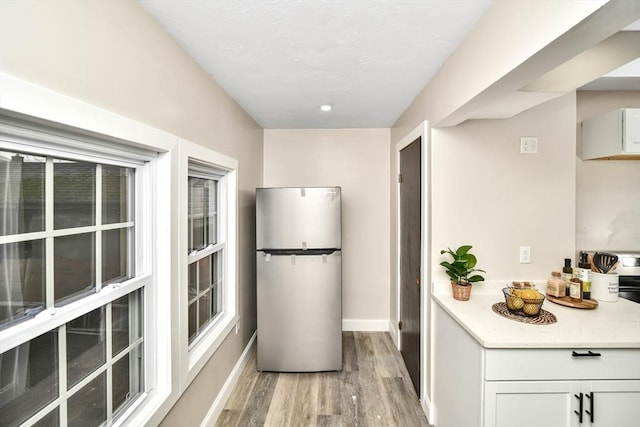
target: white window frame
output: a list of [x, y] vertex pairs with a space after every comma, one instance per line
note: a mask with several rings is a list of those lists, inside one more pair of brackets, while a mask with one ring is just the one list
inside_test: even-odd
[[[149, 184], [149, 192], [145, 193], [142, 205], [149, 207], [147, 225], [141, 228], [141, 240], [150, 242], [151, 251], [139, 255], [145, 258], [153, 283], [145, 289], [143, 332], [145, 339], [145, 355], [143, 395], [114, 422], [113, 426], [158, 424], [179, 398], [176, 387], [180, 377], [178, 370], [179, 355], [177, 349], [178, 335], [172, 326], [178, 317], [177, 299], [178, 288], [171, 285], [178, 280], [176, 265], [177, 259], [173, 250], [159, 250], [175, 244], [177, 210], [172, 195], [176, 189], [175, 182], [178, 137], [165, 132], [5, 74], [0, 72], [0, 114], [4, 117], [22, 117], [32, 121], [52, 124], [56, 130], [63, 131], [70, 128], [89, 137], [96, 135], [106, 143], [98, 150], [110, 156], [120, 153], [124, 158], [129, 159], [146, 150], [157, 152], [157, 157], [148, 165], [145, 179]], [[20, 330], [12, 328], [7, 341], [2, 336], [0, 344], [12, 349], [20, 339]], [[73, 146], [76, 153], [81, 153], [85, 146], [83, 140], [67, 139], [63, 145], [68, 148]], [[48, 141], [42, 145], [54, 156], [60, 146], [54, 142]], [[65, 318], [65, 310], [57, 310], [55, 314], [60, 325], [72, 317]], [[73, 304], [87, 303], [83, 300], [71, 303], [63, 308], [71, 312]], [[93, 303], [96, 307], [100, 306], [100, 294], [95, 294]], [[118, 286], [111, 286], [109, 292], [130, 292], [118, 290]], [[116, 150], [110, 140], [120, 144]], [[136, 184], [141, 181], [141, 177], [136, 177]], [[28, 325], [18, 324], [18, 329]], [[49, 323], [45, 330], [52, 329]]]
[[[146, 289], [152, 287], [153, 281], [150, 253], [151, 213], [143, 201], [151, 190], [151, 182], [149, 162], [155, 159], [156, 153], [119, 147], [121, 151], [117, 154], [105, 151], [101, 140], [64, 131], [24, 120], [5, 117], [0, 120], [0, 137], [3, 151], [22, 153], [48, 157], [46, 169], [46, 230], [0, 237], [0, 243], [28, 240], [48, 240], [46, 252], [46, 283], [47, 287], [45, 309], [32, 318], [25, 319], [0, 331], [0, 354], [50, 331], [59, 330], [58, 341], [64, 343], [66, 323], [101, 307], [107, 307], [116, 299], [142, 288]], [[95, 202], [96, 221], [94, 225], [77, 228], [53, 229], [53, 162], [59, 159], [67, 159], [86, 162], [96, 165]], [[56, 236], [75, 235], [95, 232], [94, 248], [96, 252], [95, 265], [95, 292], [72, 297], [71, 302], [54, 305], [53, 262], [53, 245]], [[101, 220], [101, 165], [110, 165], [129, 168], [135, 170], [134, 198], [128, 201], [133, 203], [134, 217], [123, 223], [113, 224], [103, 224]], [[133, 241], [140, 250], [128, 255], [135, 269], [135, 276], [116, 283], [102, 284], [101, 232], [114, 227], [127, 229], [133, 226]], [[111, 324], [106, 323], [106, 362], [76, 385], [68, 387], [66, 380], [67, 361], [59, 356], [58, 367], [60, 378], [61, 394], [45, 408], [60, 406], [62, 413], [66, 415], [67, 397], [61, 393], [80, 388], [104, 372], [118, 360], [109, 353]], [[106, 381], [107, 422], [112, 423], [111, 394], [112, 382]], [[144, 333], [131, 347], [141, 345], [143, 350], [146, 345]], [[84, 143], [80, 151], [76, 145], [78, 139]], [[62, 344], [58, 344], [58, 354]]]
[[[180, 321], [181, 379], [182, 391], [188, 386], [239, 321], [238, 313], [237, 260], [237, 160], [186, 140], [181, 139], [179, 144], [180, 160], [179, 184], [180, 188], [179, 204], [180, 241], [178, 248], [180, 279]], [[190, 345], [188, 334], [188, 268], [189, 264], [188, 241], [188, 179], [195, 164], [199, 171], [198, 176], [203, 176], [208, 171], [211, 176], [225, 174], [218, 179], [218, 194], [222, 196], [220, 207], [218, 224], [219, 230], [218, 235], [225, 239], [224, 246], [222, 289], [223, 300], [220, 312]]]
[[[216, 234], [215, 232], [216, 243], [211, 243], [201, 249], [188, 253], [188, 268], [193, 264], [204, 258], [217, 254], [220, 258], [218, 267], [211, 264], [211, 269], [220, 267], [221, 285], [218, 291], [218, 302], [219, 309], [215, 316], [210, 321], [196, 336], [193, 342], [189, 343], [189, 349], [195, 347], [202, 338], [208, 332], [209, 326], [216, 322], [225, 310], [226, 285], [226, 246], [228, 230], [227, 229], [227, 189], [228, 183], [227, 170], [219, 169], [190, 160], [189, 165], [188, 179], [193, 178], [198, 178], [216, 182], [216, 197], [215, 201], [216, 215]], [[191, 218], [188, 218], [188, 232], [192, 232]], [[199, 282], [196, 286], [199, 288]]]

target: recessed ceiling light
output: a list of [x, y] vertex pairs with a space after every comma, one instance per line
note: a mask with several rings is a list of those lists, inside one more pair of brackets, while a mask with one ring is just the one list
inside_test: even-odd
[[320, 106], [320, 110], [324, 112], [327, 112], [332, 110], [332, 106], [328, 104], [325, 104]]

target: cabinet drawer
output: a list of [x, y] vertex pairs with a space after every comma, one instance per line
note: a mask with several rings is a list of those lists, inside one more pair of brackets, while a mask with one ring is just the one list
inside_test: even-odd
[[[485, 349], [485, 380], [574, 380], [589, 379], [593, 380], [604, 379], [640, 379], [640, 349], [594, 349]], [[581, 356], [590, 351], [600, 356]]]

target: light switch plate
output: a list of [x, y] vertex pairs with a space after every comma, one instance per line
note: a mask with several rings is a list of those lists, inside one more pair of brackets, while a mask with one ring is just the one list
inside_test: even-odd
[[527, 264], [531, 262], [531, 247], [527, 246], [524, 246], [520, 247], [520, 253], [519, 260], [520, 258], [520, 263]]
[[532, 136], [526, 136], [520, 138], [520, 154], [538, 154], [538, 137]]

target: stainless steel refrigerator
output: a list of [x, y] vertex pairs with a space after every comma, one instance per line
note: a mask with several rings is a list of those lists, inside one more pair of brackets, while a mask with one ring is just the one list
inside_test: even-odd
[[293, 372], [308, 372], [342, 370], [342, 331], [341, 216], [341, 189], [337, 187], [311, 188], [260, 188], [256, 190], [257, 302], [257, 366], [259, 371]]

